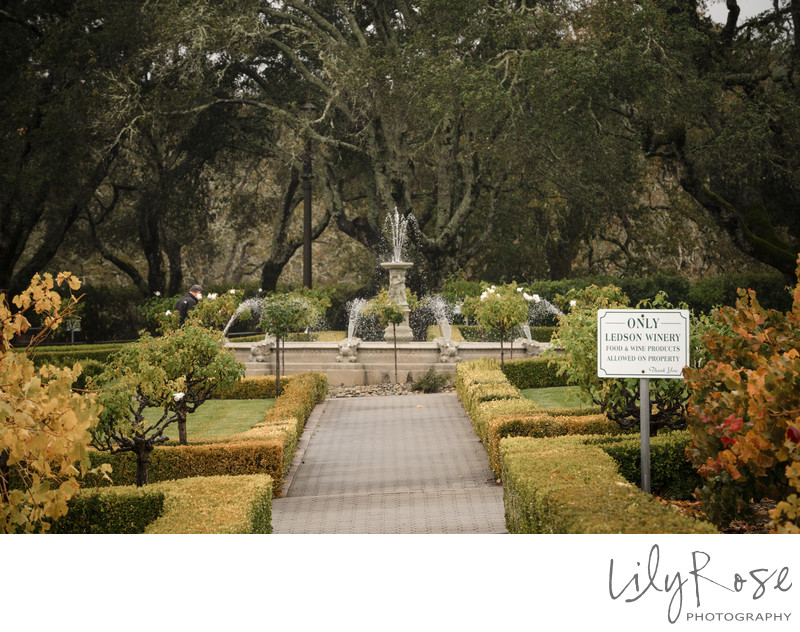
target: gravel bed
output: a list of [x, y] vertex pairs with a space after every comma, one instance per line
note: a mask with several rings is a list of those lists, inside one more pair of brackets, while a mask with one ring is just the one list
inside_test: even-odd
[[[328, 391], [328, 398], [335, 398], [370, 397], [377, 396], [404, 395], [419, 394], [419, 391], [412, 391], [411, 384], [405, 383], [385, 383], [381, 384], [360, 386], [329, 386]], [[455, 390], [454, 387], [448, 385], [442, 388], [439, 392], [450, 392]]]

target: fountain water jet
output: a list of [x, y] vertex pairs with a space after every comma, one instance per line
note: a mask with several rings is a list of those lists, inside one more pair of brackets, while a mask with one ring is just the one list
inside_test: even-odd
[[452, 316], [452, 309], [445, 299], [440, 295], [431, 295], [425, 299], [424, 304], [432, 314], [435, 321], [440, 326], [442, 336], [434, 340], [440, 351], [440, 362], [444, 363], [453, 362], [457, 362], [461, 359], [458, 353], [458, 343], [453, 342], [451, 339], [452, 328], [451, 324]]
[[358, 361], [357, 355], [359, 346], [362, 341], [358, 338], [355, 335], [364, 310], [367, 304], [367, 300], [362, 298], [356, 298], [347, 303], [348, 322], [347, 331], [347, 337], [342, 341], [338, 343], [339, 352], [336, 358], [336, 362], [347, 362], [354, 363]]
[[364, 310], [367, 304], [367, 300], [362, 298], [357, 298], [348, 302], [346, 306], [348, 315], [347, 338], [350, 339], [354, 338]]
[[399, 213], [396, 207], [393, 214], [387, 216], [385, 224], [389, 229], [389, 240], [391, 248], [391, 257], [390, 262], [402, 262], [408, 234], [409, 217], [405, 217]]
[[226, 325], [223, 331], [223, 336], [226, 336], [230, 328], [236, 321], [241, 313], [246, 310], [250, 310], [257, 322], [260, 318], [263, 307], [263, 304], [260, 298], [251, 298], [245, 300], [238, 306]]

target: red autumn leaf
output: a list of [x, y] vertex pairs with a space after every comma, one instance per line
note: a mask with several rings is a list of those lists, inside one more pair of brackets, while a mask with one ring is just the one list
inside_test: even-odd
[[800, 427], [792, 426], [787, 429], [787, 438], [794, 443], [800, 443]]
[[737, 418], [733, 413], [723, 421], [731, 432], [737, 432], [741, 430], [743, 423], [743, 418]]
[[726, 436], [723, 436], [721, 439], [722, 442], [724, 447], [726, 448], [730, 445], [736, 443], [736, 440]]

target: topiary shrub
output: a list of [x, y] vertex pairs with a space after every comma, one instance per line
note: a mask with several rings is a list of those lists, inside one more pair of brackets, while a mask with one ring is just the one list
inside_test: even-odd
[[493, 331], [498, 334], [501, 347], [501, 370], [503, 370], [505, 355], [504, 343], [513, 331], [527, 321], [528, 315], [528, 302], [532, 297], [523, 292], [523, 288], [513, 283], [498, 287], [493, 285], [486, 288], [479, 297], [471, 297], [465, 300], [462, 310], [465, 316], [475, 319], [483, 328]]

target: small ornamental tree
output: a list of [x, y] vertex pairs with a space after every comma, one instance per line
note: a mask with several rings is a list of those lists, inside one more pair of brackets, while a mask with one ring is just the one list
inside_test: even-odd
[[[601, 287], [593, 285], [580, 290], [572, 290], [565, 296], [558, 296], [556, 300], [570, 306], [567, 313], [559, 317], [559, 324], [552, 340], [553, 346], [564, 350], [564, 355], [555, 357], [554, 361], [559, 365], [559, 374], [566, 375], [570, 383], [579, 386], [592, 402], [600, 406], [603, 413], [626, 429], [638, 428], [640, 423], [639, 380], [626, 378], [600, 378], [597, 374], [597, 314], [599, 309], [623, 309], [629, 307], [629, 299], [620, 288], [612, 285]], [[661, 428], [679, 429], [685, 427], [688, 392], [682, 379], [659, 379], [650, 381], [650, 397], [651, 401], [650, 432], [655, 435]], [[636, 307], [645, 309], [673, 309], [664, 293], [660, 293], [651, 301], [642, 301]], [[698, 346], [693, 324], [693, 349]]]
[[686, 369], [684, 374], [691, 393], [689, 409], [689, 430], [693, 437], [686, 454], [705, 482], [697, 493], [710, 520], [722, 526], [737, 518], [748, 519], [753, 515], [751, 503], [767, 497], [777, 502], [776, 509], [771, 513], [774, 531], [800, 533], [800, 282], [794, 289], [792, 310], [786, 313], [761, 308], [753, 290], [739, 290], [740, 297], [735, 307], [724, 307], [714, 314], [719, 327], [707, 332], [703, 339], [709, 359], [699, 368]]
[[11, 339], [26, 332], [30, 325], [25, 313], [34, 312], [41, 316], [43, 328], [33, 339], [29, 351], [72, 314], [78, 299], [71, 293], [68, 299], [62, 299], [54, 286], [68, 286], [72, 292], [80, 288], [80, 281], [67, 271], [53, 279], [51, 275], [35, 276], [27, 289], [13, 299], [14, 312], [7, 303], [5, 294], [0, 294], [0, 382], [3, 386], [0, 390], [0, 532], [17, 532], [48, 531], [51, 521], [67, 513], [67, 502], [79, 489], [78, 478], [89, 471], [88, 446], [92, 427], [97, 423], [99, 408], [93, 396], [72, 392], [72, 385], [81, 372], [81, 365], [59, 369], [52, 366], [36, 368], [27, 354], [11, 351]]
[[[100, 421], [92, 434], [92, 447], [113, 453], [134, 452], [137, 457], [137, 486], [148, 484], [149, 457], [155, 446], [170, 439], [164, 432], [173, 422], [178, 424], [181, 443], [186, 443], [186, 415], [194, 411], [212, 395], [215, 390], [230, 388], [244, 373], [243, 367], [220, 344], [218, 333], [193, 325], [187, 325], [156, 339], [145, 332], [138, 341], [127, 346], [110, 358], [107, 369], [90, 384], [99, 391], [99, 400], [103, 406]], [[161, 413], [157, 420], [146, 419], [145, 410], [150, 408], [160, 409]]]
[[485, 289], [479, 297], [470, 297], [465, 302], [462, 311], [465, 315], [476, 320], [483, 327], [494, 331], [499, 335], [501, 347], [501, 370], [504, 370], [504, 341], [509, 334], [528, 320], [528, 298], [514, 282], [500, 287], [493, 285]]
[[[405, 318], [405, 314], [401, 306], [394, 302], [390, 299], [388, 290], [384, 288], [379, 294], [368, 302], [365, 311], [368, 314], [375, 316], [378, 320], [380, 327], [384, 328], [391, 324], [393, 333], [394, 360], [395, 372], [395, 382], [398, 382], [398, 358], [396, 326], [404, 322]], [[406, 302], [412, 310], [417, 304], [417, 296], [406, 287]]]
[[263, 298], [260, 326], [268, 333], [276, 337], [276, 394], [280, 396], [281, 390], [280, 380], [281, 374], [281, 342], [288, 334], [304, 330], [317, 325], [323, 317], [326, 305], [325, 300], [313, 295], [300, 293], [274, 294]]

